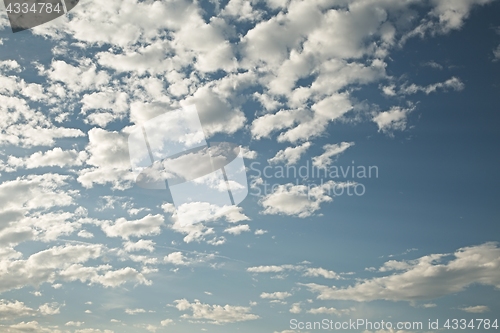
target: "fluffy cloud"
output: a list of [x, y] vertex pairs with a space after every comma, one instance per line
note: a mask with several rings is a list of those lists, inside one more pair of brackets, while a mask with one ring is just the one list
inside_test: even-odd
[[394, 107], [387, 111], [381, 112], [372, 118], [373, 122], [374, 122], [378, 125], [379, 131], [384, 132], [390, 134], [396, 130], [405, 130], [407, 122], [407, 118], [409, 114], [414, 109], [410, 108], [406, 108]]
[[27, 285], [38, 286], [46, 282], [53, 283], [57, 278], [57, 272], [66, 268], [75, 263], [82, 263], [99, 257], [103, 247], [99, 245], [70, 245], [68, 246], [53, 247], [49, 249], [41, 251], [32, 255], [28, 259], [10, 260], [2, 260], [0, 267], [0, 286], [2, 291], [21, 288]]
[[323, 147], [324, 153], [319, 156], [313, 158], [313, 165], [319, 168], [327, 168], [332, 162], [332, 157], [336, 156], [342, 153], [349, 148], [355, 144], [352, 142], [343, 142], [339, 144], [328, 144]]
[[312, 186], [288, 184], [275, 187], [274, 192], [267, 195], [261, 199], [260, 203], [264, 208], [263, 214], [279, 214], [295, 216], [302, 218], [310, 216], [320, 208], [321, 203], [327, 202], [331, 202], [335, 188], [341, 188], [353, 185], [348, 183], [337, 183], [330, 181], [321, 185], [312, 185]]
[[144, 275], [133, 268], [127, 267], [116, 270], [111, 270], [111, 265], [104, 265], [96, 267], [86, 267], [80, 264], [74, 264], [58, 273], [64, 280], [71, 281], [75, 281], [79, 280], [83, 283], [88, 282], [90, 285], [97, 284], [107, 287], [115, 288], [124, 284], [133, 282], [136, 284], [152, 285], [152, 282], [146, 279]]
[[23, 167], [27, 169], [31, 169], [50, 166], [49, 167], [57, 166], [59, 167], [74, 166], [79, 166], [83, 164], [87, 157], [86, 152], [79, 152], [74, 149], [70, 150], [63, 150], [57, 146], [56, 148], [43, 152], [40, 151], [32, 154], [29, 157], [21, 158], [10, 156], [7, 163], [14, 168]]
[[123, 244], [125, 252], [135, 252], [144, 250], [146, 251], [153, 252], [154, 250], [155, 242], [151, 240], [147, 240], [141, 239], [136, 242], [134, 242], [128, 241]]
[[120, 237], [127, 240], [131, 237], [139, 237], [149, 235], [158, 235], [161, 231], [161, 227], [164, 223], [164, 218], [161, 214], [153, 215], [149, 214], [141, 219], [129, 221], [124, 218], [117, 219], [114, 223], [107, 221], [101, 222], [101, 227], [108, 237]]
[[282, 300], [291, 296], [293, 295], [287, 292], [281, 292], [265, 293], [265, 292], [260, 295], [260, 298], [267, 299]]
[[[500, 250], [496, 243], [486, 243], [482, 245], [461, 248], [451, 255], [439, 254], [428, 255], [407, 263], [410, 265], [400, 267], [403, 271], [398, 271], [391, 275], [363, 280], [354, 285], [343, 288], [330, 287], [316, 284], [306, 284], [310, 291], [319, 294], [318, 299], [339, 300], [370, 301], [380, 299], [394, 301], [411, 301], [431, 299], [462, 291], [472, 284], [476, 283], [500, 288]], [[447, 257], [451, 257], [448, 262], [442, 263]]]
[[173, 252], [164, 257], [164, 262], [179, 266], [185, 266], [204, 263], [213, 260], [216, 256], [212, 254], [206, 254], [196, 253], [189, 256], [185, 256], [182, 252], [178, 251], [177, 252]]
[[92, 167], [84, 169], [79, 172], [78, 180], [85, 188], [90, 188], [97, 184], [103, 185], [110, 183], [114, 189], [125, 189], [131, 187], [135, 178], [131, 170], [130, 159], [128, 151], [127, 134], [114, 131], [107, 131], [103, 129], [93, 128], [88, 132], [89, 142], [86, 148], [89, 157], [86, 163]]
[[145, 313], [146, 311], [146, 310], [139, 308], [135, 309], [126, 309], [125, 312], [126, 313], [130, 315], [134, 315], [140, 313]]
[[62, 235], [68, 235], [80, 227], [80, 216], [74, 213], [64, 212], [48, 212], [54, 208], [66, 208], [74, 204], [77, 191], [68, 190], [68, 176], [47, 173], [43, 175], [31, 175], [0, 183], [0, 199], [2, 203], [0, 210], [0, 239], [3, 245], [14, 245], [30, 239], [40, 239], [46, 241], [55, 239]]
[[164, 260], [166, 263], [170, 263], [176, 265], [188, 265], [188, 263], [182, 252], [173, 252], [166, 256], [165, 256]]
[[322, 277], [328, 279], [339, 279], [340, 277], [338, 274], [332, 271], [327, 270], [323, 268], [307, 268], [304, 274], [304, 276], [317, 277]]
[[288, 165], [292, 165], [298, 162], [303, 154], [304, 154], [311, 145], [310, 141], [305, 143], [299, 146], [293, 147], [289, 147], [283, 150], [281, 150], [272, 158], [267, 161], [272, 164], [283, 163]]
[[[0, 96], [0, 124], [2, 124], [2, 128], [0, 132], [0, 145], [13, 145], [22, 147], [43, 146], [50, 146], [54, 145], [56, 139], [63, 138], [74, 138], [83, 136], [84, 134], [81, 130], [72, 128], [60, 127], [56, 126], [48, 117], [41, 112], [30, 107], [25, 99], [13, 96], [9, 96], [2, 93]], [[29, 123], [24, 120], [30, 119]]]
[[260, 318], [257, 315], [250, 313], [251, 309], [250, 307], [237, 306], [225, 305], [226, 306], [204, 304], [197, 300], [192, 303], [185, 299], [175, 300], [176, 308], [180, 311], [192, 311], [191, 315], [185, 314], [181, 316], [182, 318], [200, 320], [206, 320], [210, 323], [215, 324], [222, 324], [253, 320]]
[[[0, 325], [0, 328], [2, 328], [2, 331], [6, 333], [24, 333], [28, 332], [53, 333], [62, 333], [60, 329], [54, 328], [45, 327], [41, 325], [36, 321], [24, 322], [25, 321], [11, 325]], [[100, 333], [103, 331], [98, 330], [96, 331], [86, 331], [91, 333], [95, 332]], [[114, 333], [108, 330], [108, 332], [103, 333]]]
[[249, 226], [247, 225], [237, 225], [239, 226], [230, 227], [224, 230], [224, 232], [234, 235], [239, 235], [244, 232], [249, 232], [251, 231]]
[[[219, 206], [210, 204], [206, 202], [193, 202], [184, 204], [176, 208], [170, 203], [162, 205], [162, 209], [167, 213], [173, 214], [171, 218], [173, 223], [170, 225], [171, 229], [177, 232], [185, 234], [184, 241], [188, 243], [194, 241], [200, 241], [204, 240], [215, 233], [213, 229], [206, 224], [223, 219], [230, 223], [234, 223], [244, 221], [249, 219], [246, 215], [242, 213], [242, 207], [233, 206]], [[210, 241], [215, 245], [219, 244], [213, 237]], [[247, 227], [238, 227], [245, 229]], [[238, 228], [233, 230], [238, 230]]]
[[5, 320], [10, 320], [14, 318], [29, 316], [33, 316], [36, 312], [31, 308], [25, 305], [23, 302], [17, 301], [10, 302], [2, 299], [0, 302], [0, 319]]

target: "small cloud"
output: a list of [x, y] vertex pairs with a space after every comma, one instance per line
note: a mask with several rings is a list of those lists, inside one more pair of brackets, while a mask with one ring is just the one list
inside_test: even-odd
[[188, 263], [182, 252], [174, 252], [164, 257], [164, 262], [169, 263], [176, 265], [188, 265]]
[[392, 107], [390, 110], [382, 112], [373, 117], [372, 121], [378, 125], [379, 131], [391, 135], [393, 131], [397, 130], [402, 131], [406, 129], [407, 119], [409, 113], [414, 109], [408, 109], [397, 107]]
[[290, 312], [294, 314], [297, 314], [302, 312], [302, 310], [300, 306], [300, 303], [294, 303], [289, 311]]
[[57, 303], [50, 303], [52, 304], [47, 303], [42, 305], [39, 308], [40, 313], [43, 315], [52, 315], [59, 314], [60, 312], [60, 308]]
[[296, 164], [311, 145], [310, 141], [302, 144], [302, 145], [294, 147], [288, 147], [284, 150], [280, 150], [274, 157], [267, 161], [271, 164], [285, 163], [283, 164], [291, 165]]
[[249, 232], [250, 230], [249, 226], [247, 225], [239, 225], [237, 226], [231, 227], [224, 230], [224, 232], [234, 235], [239, 235], [244, 232]]
[[70, 326], [79, 327], [85, 323], [83, 322], [76, 321], [78, 322], [72, 321], [70, 321], [66, 323], [65, 326]]
[[92, 233], [85, 230], [81, 230], [78, 234], [79, 237], [86, 238], [92, 238], [95, 236]]
[[433, 308], [437, 306], [436, 304], [432, 303], [427, 303], [422, 305], [424, 306], [422, 307], [427, 308]]
[[479, 306], [473, 306], [462, 308], [460, 309], [463, 311], [470, 313], [480, 313], [489, 312], [490, 310], [488, 306], [483, 306], [477, 305]]
[[422, 66], [427, 67], [429, 67], [441, 70], [444, 68], [443, 66], [436, 62], [431, 60], [431, 61], [424, 63], [422, 63]]
[[322, 314], [335, 315], [340, 316], [344, 314], [348, 314], [350, 313], [352, 309], [341, 309], [321, 307], [319, 308], [311, 309], [307, 311], [307, 313], [314, 314]]
[[160, 322], [161, 326], [167, 326], [174, 323], [175, 322], [171, 319], [167, 319], [163, 320]]
[[125, 312], [126, 313], [130, 315], [134, 315], [140, 313], [145, 313], [146, 311], [146, 310], [139, 308], [135, 309], [126, 309]]
[[282, 300], [291, 296], [293, 295], [287, 292], [283, 292], [265, 293], [265, 292], [261, 294], [260, 297], [264, 299], [269, 299]]

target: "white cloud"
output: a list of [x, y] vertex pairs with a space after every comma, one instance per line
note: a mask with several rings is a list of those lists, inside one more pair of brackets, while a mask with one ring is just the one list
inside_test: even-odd
[[[61, 330], [51, 327], [42, 327], [37, 321], [23, 322], [25, 321], [11, 325], [0, 325], [0, 328], [2, 328], [2, 332], [9, 333], [24, 333], [28, 332], [47, 333], [61, 333]], [[105, 332], [97, 330], [95, 331], [87, 331], [93, 333], [93, 332], [98, 333], [114, 333], [111, 331]], [[86, 333], [88, 332], [83, 332]]]
[[311, 145], [311, 142], [306, 142], [301, 145], [294, 147], [288, 147], [284, 150], [280, 150], [274, 157], [268, 160], [269, 164], [285, 163], [283, 164], [291, 165], [296, 164]]
[[336, 183], [331, 180], [321, 185], [314, 185], [310, 186], [302, 185], [295, 185], [291, 183], [284, 185], [280, 185], [274, 188], [274, 192], [261, 199], [260, 203], [264, 208], [263, 214], [278, 214], [294, 216], [305, 218], [310, 216], [320, 209], [321, 203], [327, 202], [331, 202], [334, 195], [334, 189], [353, 185], [349, 183]]
[[321, 307], [319, 308], [314, 308], [307, 311], [307, 313], [314, 314], [324, 314], [340, 316], [351, 313], [351, 309], [340, 309], [333, 308]]
[[16, 300], [12, 302], [2, 299], [0, 301], [0, 319], [5, 320], [11, 320], [15, 318], [29, 316], [35, 316], [36, 311], [31, 308], [27, 306], [22, 302]]
[[128, 309], [128, 307], [125, 311], [125, 313], [130, 314], [128, 315], [133, 315], [141, 313], [146, 313], [146, 310], [140, 308], [134, 309]]
[[453, 29], [458, 29], [462, 27], [463, 22], [468, 16], [473, 6], [484, 5], [493, 1], [491, 0], [462, 0], [458, 1], [448, 0], [433, 0], [432, 2], [434, 6], [433, 10], [431, 14], [439, 19], [439, 25], [443, 32], [448, 32]]
[[282, 273], [290, 271], [302, 272], [302, 276], [307, 277], [320, 277], [328, 279], [341, 279], [340, 275], [333, 271], [325, 269], [320, 267], [316, 268], [309, 267], [305, 264], [309, 263], [303, 263], [299, 265], [282, 265], [260, 266], [250, 267], [246, 270], [251, 273]]
[[91, 89], [94, 90], [99, 88], [108, 84], [110, 79], [109, 75], [104, 71], [98, 71], [95, 64], [92, 63], [90, 59], [86, 59], [78, 66], [74, 66], [62, 60], [56, 60], [52, 62], [50, 68], [45, 70], [41, 70], [41, 74], [45, 75], [53, 82], [61, 82], [68, 88], [73, 91], [78, 92]]
[[297, 122], [301, 118], [305, 118], [306, 114], [304, 111], [296, 110], [281, 110], [274, 114], [267, 114], [261, 117], [254, 120], [252, 124], [251, 131], [254, 138], [259, 139], [264, 137], [268, 137], [272, 132], [287, 128], [291, 126]]
[[86, 152], [79, 152], [73, 149], [64, 151], [61, 148], [57, 147], [53, 149], [43, 152], [40, 151], [32, 154], [28, 157], [20, 158], [9, 155], [8, 164], [14, 168], [23, 167], [27, 169], [31, 169], [50, 166], [51, 167], [56, 166], [60, 167], [75, 166], [81, 166], [87, 158]]
[[435, 92], [439, 89], [446, 91], [450, 89], [452, 90], [459, 91], [463, 90], [465, 87], [464, 83], [457, 77], [453, 77], [443, 82], [427, 85], [429, 86], [420, 86], [415, 84], [405, 85], [399, 90], [398, 94], [403, 95], [407, 95], [414, 94], [418, 92], [424, 92], [425, 94], [429, 94]]
[[463, 308], [461, 308], [461, 310], [469, 313], [480, 313], [489, 312], [490, 310], [488, 306], [480, 305], [476, 306], [471, 306]]
[[43, 315], [52, 315], [59, 314], [60, 312], [60, 308], [59, 304], [55, 303], [50, 304], [48, 303], [41, 305], [39, 308], [40, 313]]
[[84, 238], [93, 238], [94, 236], [91, 232], [84, 230], [82, 230], [78, 232], [78, 236]]
[[249, 226], [245, 224], [246, 225], [239, 225], [225, 229], [224, 232], [234, 235], [239, 235], [244, 232], [249, 232], [251, 231]]
[[[342, 288], [331, 287], [315, 284], [306, 284], [310, 291], [319, 294], [318, 299], [352, 300], [361, 302], [381, 299], [395, 301], [411, 301], [432, 299], [465, 290], [469, 286], [475, 283], [500, 288], [500, 248], [494, 243], [486, 243], [482, 245], [461, 248], [451, 255], [439, 254], [428, 255], [407, 263], [410, 265], [402, 272], [398, 271], [391, 275], [363, 280], [354, 285]], [[446, 257], [453, 257], [446, 263], [441, 263]]]
[[214, 259], [215, 255], [211, 254], [195, 253], [190, 256], [185, 256], [182, 252], [178, 251], [177, 252], [173, 252], [164, 257], [164, 262], [172, 264], [179, 266], [185, 266], [205, 263], [210, 261]]
[[203, 87], [196, 91], [192, 98], [188, 98], [185, 103], [187, 104], [195, 104], [204, 133], [208, 138], [217, 133], [226, 133], [231, 134], [242, 128], [246, 121], [245, 116], [241, 110], [233, 108], [225, 99], [217, 94], [213, 90]]
[[99, 329], [89, 328], [85, 328], [87, 329], [80, 329], [75, 331], [75, 333], [114, 333], [114, 331], [106, 329], [103, 330]]
[[[71, 281], [79, 280], [83, 283], [87, 282], [90, 284], [99, 284], [105, 287], [109, 287], [114, 288], [122, 285], [126, 283], [134, 282], [137, 286], [138, 284], [151, 285], [152, 282], [146, 279], [144, 275], [133, 268], [127, 267], [115, 270], [111, 270], [111, 265], [104, 265], [96, 267], [86, 267], [80, 264], [73, 264], [59, 273], [60, 276], [66, 280]], [[99, 274], [100, 271], [104, 274]]]
[[113, 224], [109, 221], [104, 221], [101, 223], [101, 227], [108, 237], [120, 237], [127, 240], [131, 237], [138, 237], [150, 235], [158, 235], [161, 231], [161, 227], [164, 223], [164, 218], [161, 214], [153, 215], [149, 214], [141, 219], [130, 221], [124, 218], [119, 218]]
[[160, 322], [161, 326], [167, 326], [172, 324], [175, 322], [171, 319], [167, 319], [163, 320]]
[[85, 94], [81, 100], [82, 106], [82, 113], [87, 114], [86, 122], [88, 123], [97, 125], [104, 128], [109, 122], [124, 118], [127, 114], [128, 109], [127, 96], [126, 92], [116, 92], [107, 90], [92, 93], [90, 94]]
[[19, 63], [15, 60], [3, 60], [1, 61], [0, 62], [0, 68], [4, 70], [19, 70], [20, 68], [20, 67]]
[[190, 264], [186, 261], [186, 259], [182, 253], [183, 252], [173, 252], [166, 256], [165, 256], [164, 260], [166, 263], [170, 263], [176, 265], [186, 265]]
[[291, 296], [293, 295], [288, 292], [279, 292], [267, 293], [263, 292], [265, 293], [261, 293], [260, 298], [267, 299], [273, 299], [282, 300]]
[[[207, 227], [207, 223], [219, 220], [224, 219], [228, 222], [233, 223], [244, 221], [249, 219], [246, 215], [242, 213], [242, 208], [237, 206], [221, 206], [213, 205], [206, 202], [194, 202], [183, 204], [176, 209], [170, 202], [161, 206], [166, 213], [171, 213], [173, 223], [170, 227], [175, 231], [185, 234], [184, 241], [188, 243], [194, 241], [201, 241], [214, 234], [213, 228]], [[214, 241], [214, 238], [209, 241]]]
[[60, 212], [52, 213], [47, 211], [50, 209], [68, 207], [73, 205], [78, 192], [68, 189], [68, 176], [47, 173], [43, 175], [34, 175], [19, 177], [14, 180], [3, 182], [0, 186], [0, 199], [2, 203], [0, 210], [0, 241], [4, 244], [17, 244], [30, 239], [37, 239], [45, 241], [53, 240], [62, 235], [69, 235], [80, 227], [79, 217], [75, 214], [66, 212]]
[[298, 314], [302, 312], [301, 305], [300, 307], [301, 303], [293, 303], [291, 308], [290, 308], [289, 312], [294, 314]]
[[425, 66], [441, 70], [444, 68], [443, 65], [440, 64], [434, 61], [429, 61], [427, 62], [422, 64], [422, 66]]
[[494, 0], [461, 0], [457, 1], [451, 0], [431, 0], [432, 9], [424, 19], [422, 19], [420, 24], [401, 38], [400, 45], [402, 45], [410, 38], [417, 36], [423, 37], [428, 33], [433, 35], [438, 34], [445, 34], [451, 32], [449, 31], [460, 29], [463, 25], [464, 20], [467, 19], [473, 7], [485, 5], [492, 2]]
[[77, 179], [85, 188], [91, 188], [96, 184], [104, 185], [110, 183], [113, 189], [125, 189], [131, 187], [135, 177], [131, 170], [130, 159], [128, 149], [127, 137], [125, 133], [121, 133], [114, 131], [107, 131], [103, 129], [95, 128], [88, 131], [89, 143], [86, 148], [89, 157], [86, 163], [92, 167], [81, 170]]
[[313, 165], [319, 168], [327, 168], [332, 162], [332, 157], [336, 156], [342, 153], [349, 148], [355, 144], [352, 142], [343, 142], [339, 144], [328, 144], [322, 147], [326, 151], [319, 156], [313, 158]]
[[330, 271], [323, 268], [307, 268], [304, 274], [304, 276], [317, 277], [322, 277], [328, 279], [340, 279], [340, 276], [336, 273], [334, 271]]
[[79, 327], [84, 324], [84, 322], [76, 321], [78, 322], [72, 321], [70, 321], [66, 323], [65, 326], [70, 326]]
[[281, 272], [287, 269], [295, 269], [296, 266], [288, 265], [291, 267], [285, 266], [278, 266], [274, 265], [272, 266], [261, 266], [251, 267], [247, 269], [248, 272], [255, 273], [276, 273]]
[[134, 242], [128, 241], [123, 244], [124, 250], [127, 252], [135, 252], [144, 250], [146, 251], [153, 252], [154, 250], [155, 242], [151, 240], [147, 240], [141, 239], [136, 242]]
[[85, 262], [91, 259], [95, 259], [99, 257], [103, 247], [99, 245], [69, 245], [67, 246], [54, 247], [31, 255], [28, 259], [8, 260], [2, 260], [0, 267], [0, 290], [4, 291], [8, 290], [21, 288], [27, 285], [31, 285], [36, 287], [46, 282], [51, 283], [55, 281], [58, 277], [57, 273], [73, 264]]
[[409, 113], [414, 110], [411, 108], [407, 108], [393, 107], [388, 111], [380, 112], [375, 116], [371, 119], [378, 125], [379, 131], [386, 133], [391, 133], [396, 130], [402, 131], [402, 130], [406, 129], [407, 119]]
[[493, 55], [494, 53], [495, 60], [499, 60], [500, 58], [500, 44], [494, 51], [493, 49]]
[[181, 318], [200, 320], [208, 320], [209, 323], [216, 324], [223, 324], [254, 320], [260, 318], [257, 315], [250, 313], [251, 309], [250, 307], [237, 306], [225, 305], [226, 306], [204, 304], [197, 300], [191, 303], [185, 299], [175, 300], [176, 308], [180, 311], [192, 311], [191, 315], [183, 314]]
[[[14, 145], [22, 147], [43, 146], [51, 146], [55, 144], [55, 139], [64, 138], [74, 138], [83, 136], [84, 134], [81, 130], [72, 128], [56, 127], [48, 117], [41, 112], [30, 107], [25, 99], [1, 94], [0, 97], [0, 122], [2, 126], [0, 133], [0, 144], [5, 145]], [[29, 124], [24, 120], [29, 119]]]

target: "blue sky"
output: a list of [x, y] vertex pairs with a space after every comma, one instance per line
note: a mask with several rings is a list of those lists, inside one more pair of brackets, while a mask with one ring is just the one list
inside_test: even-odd
[[[423, 322], [423, 328], [356, 328], [353, 332], [438, 332], [448, 319], [499, 319], [500, 257], [499, 238], [498, 169], [500, 62], [500, 2], [489, 0], [349, 0], [113, 1], [102, 3], [82, 0], [68, 15], [32, 29], [12, 34], [4, 7], [0, 9], [0, 321], [1, 332], [93, 333], [128, 332], [258, 332], [287, 333], [319, 331], [290, 324], [322, 321]], [[195, 104], [207, 142], [233, 142], [241, 146], [247, 173], [249, 195], [239, 205], [220, 207], [197, 201], [175, 206], [169, 190], [149, 190], [136, 185], [129, 154], [128, 135], [150, 119]], [[330, 170], [373, 168], [372, 177], [314, 176], [312, 165]], [[287, 168], [309, 170], [305, 177], [275, 175]], [[428, 320], [441, 322], [439, 329], [428, 328]]]

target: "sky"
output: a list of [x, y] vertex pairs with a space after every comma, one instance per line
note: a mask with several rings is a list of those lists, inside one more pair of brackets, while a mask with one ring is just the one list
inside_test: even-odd
[[[467, 331], [491, 332], [500, 318], [500, 209], [498, 204], [500, 121], [500, 1], [486, 0], [213, 0], [193, 1], [83, 0], [67, 14], [31, 29], [13, 34], [3, 2], [0, 9], [0, 331], [5, 333], [252, 332], [290, 333], [340, 330], [367, 333], [445, 332], [447, 320], [467, 323]], [[181, 133], [202, 145], [226, 142], [241, 147], [236, 161], [245, 162], [238, 177], [212, 172], [194, 182], [188, 202], [178, 202], [174, 187], [152, 189], [139, 186], [130, 138], [148, 128], [148, 138], [172, 138], [187, 145], [188, 139], [177, 137], [180, 122], [160, 122], [161, 116], [174, 117], [194, 106], [199, 119]], [[216, 196], [198, 190], [201, 185], [222, 194], [221, 184], [248, 194], [230, 204], [212, 204]], [[203, 164], [185, 160], [179, 169], [189, 171]], [[373, 324], [342, 328], [342, 324], [362, 320]], [[376, 326], [383, 321], [393, 326]]]

